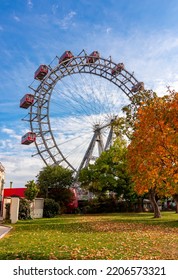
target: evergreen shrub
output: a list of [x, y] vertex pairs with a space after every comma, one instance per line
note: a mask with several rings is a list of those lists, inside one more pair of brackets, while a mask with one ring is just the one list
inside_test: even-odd
[[57, 213], [58, 215], [60, 211], [60, 207], [58, 203], [56, 202], [54, 201], [56, 200], [46, 198], [44, 201], [43, 217], [47, 218], [51, 218], [57, 215]]
[[19, 202], [19, 212], [18, 219], [20, 220], [24, 220], [31, 219], [30, 212], [30, 204], [28, 200], [21, 198]]

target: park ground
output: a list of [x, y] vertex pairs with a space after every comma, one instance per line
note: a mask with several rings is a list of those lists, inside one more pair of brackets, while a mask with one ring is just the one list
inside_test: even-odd
[[10, 259], [21, 260], [41, 260], [45, 259], [72, 260], [97, 260], [101, 259], [110, 260], [130, 260], [134, 259], [143, 260], [171, 260], [169, 259], [178, 260], [178, 214], [171, 212], [162, 212], [162, 219], [153, 219], [153, 213], [123, 213], [92, 215], [62, 215], [54, 218], [46, 219], [38, 219], [23, 221], [19, 221], [7, 235], [0, 240], [0, 260]]

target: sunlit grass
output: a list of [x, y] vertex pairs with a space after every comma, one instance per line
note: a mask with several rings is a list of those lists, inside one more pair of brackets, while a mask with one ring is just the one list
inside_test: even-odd
[[56, 218], [46, 219], [39, 219], [24, 221], [20, 221], [14, 225], [10, 233], [0, 240], [0, 259], [174, 259], [178, 260], [178, 214], [171, 212], [164, 212], [161, 219], [153, 219], [153, 213], [123, 213], [96, 215], [63, 215]]

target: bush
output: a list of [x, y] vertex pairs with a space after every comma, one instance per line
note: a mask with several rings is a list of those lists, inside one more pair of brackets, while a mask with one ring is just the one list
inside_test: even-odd
[[30, 204], [26, 199], [22, 199], [21, 197], [19, 204], [19, 212], [18, 219], [21, 220], [31, 219], [30, 212]]
[[80, 203], [79, 201], [79, 207], [82, 213], [87, 214], [107, 213], [117, 212], [117, 201], [115, 199], [111, 198], [104, 198], [106, 197], [102, 198], [94, 199], [90, 201], [86, 201], [85, 203]]
[[54, 217], [55, 215], [59, 214], [60, 207], [59, 204], [52, 199], [45, 199], [44, 202], [43, 217], [48, 218]]

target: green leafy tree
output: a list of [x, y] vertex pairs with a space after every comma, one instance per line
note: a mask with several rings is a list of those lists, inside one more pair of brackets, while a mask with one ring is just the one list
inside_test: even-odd
[[73, 181], [73, 176], [72, 178], [73, 173], [72, 171], [61, 166], [47, 166], [42, 169], [39, 173], [37, 177], [37, 183], [39, 187], [40, 191], [39, 194], [41, 197], [54, 199], [55, 201], [59, 202], [61, 208], [65, 205], [69, 203], [73, 198], [73, 196], [69, 188], [71, 185]]
[[118, 138], [119, 137], [125, 135], [129, 140], [132, 139], [132, 136], [135, 129], [135, 122], [137, 118], [137, 113], [139, 109], [143, 104], [144, 103], [148, 103], [157, 96], [156, 93], [151, 90], [145, 90], [141, 91], [138, 91], [136, 94], [135, 92], [131, 98], [130, 96], [130, 103], [126, 106], [123, 107], [122, 110], [125, 115], [124, 117], [119, 117], [114, 120], [113, 125], [114, 132]]
[[127, 149], [126, 142], [120, 137], [116, 139], [116, 140], [113, 146], [108, 150], [102, 153], [100, 157], [96, 160], [95, 164], [89, 166], [80, 171], [79, 180], [84, 188], [86, 188], [92, 192], [97, 193], [105, 193], [106, 191], [110, 191], [115, 192], [118, 197], [122, 195], [125, 199], [129, 199], [134, 198], [135, 194], [133, 190], [133, 184], [129, 173], [127, 169]]
[[25, 186], [26, 186], [25, 195], [26, 199], [30, 200], [28, 201], [33, 201], [36, 197], [39, 191], [39, 189], [37, 185], [34, 181], [35, 180], [30, 180], [32, 181], [28, 181]]

